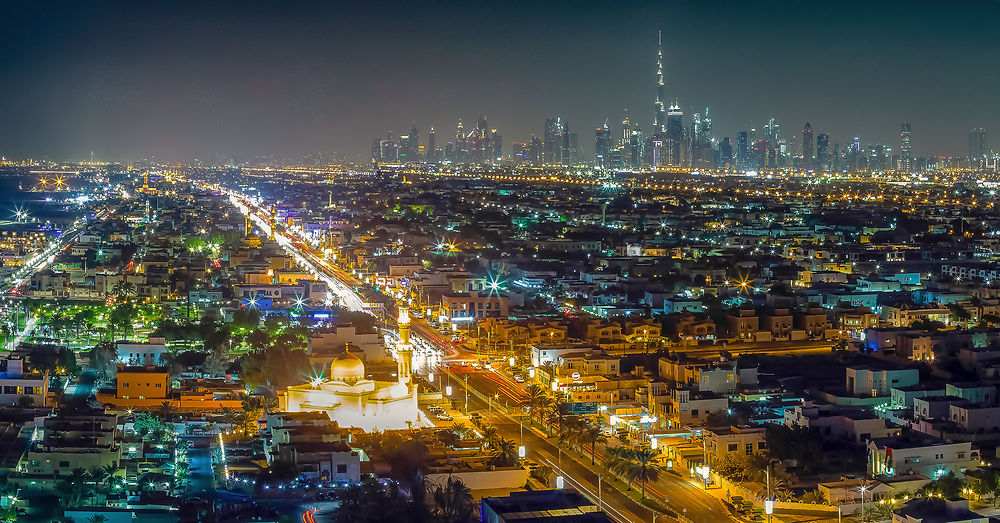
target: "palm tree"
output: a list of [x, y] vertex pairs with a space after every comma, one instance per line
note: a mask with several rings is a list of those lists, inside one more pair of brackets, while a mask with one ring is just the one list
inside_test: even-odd
[[161, 403], [159, 409], [158, 414], [164, 422], [168, 422], [172, 421], [175, 413], [173, 403], [169, 400]]
[[229, 407], [222, 407], [220, 410], [220, 415], [223, 424], [232, 426], [238, 418], [238, 413], [233, 409]]
[[127, 304], [129, 296], [135, 294], [136, 288], [135, 284], [123, 279], [115, 284], [112, 289], [112, 291], [118, 298], [122, 298]]
[[108, 518], [103, 515], [99, 514], [95, 514], [86, 519], [87, 523], [108, 523]]
[[81, 468], [76, 468], [67, 480], [60, 481], [57, 485], [57, 491], [60, 492], [60, 503], [66, 508], [73, 508], [79, 506], [83, 501], [91, 496], [92, 492], [87, 485], [89, 478], [89, 472]]
[[490, 446], [494, 451], [490, 461], [495, 465], [506, 467], [516, 465], [518, 458], [518, 451], [513, 441], [502, 438]]
[[88, 470], [90, 479], [94, 486], [96, 492], [100, 494], [100, 486], [106, 481], [107, 477], [107, 472], [104, 467], [93, 467]]
[[547, 392], [543, 388], [536, 384], [531, 384], [526, 387], [526, 391], [528, 394], [528, 399], [526, 400], [526, 404], [529, 414], [538, 412], [538, 408], [549, 399]]
[[559, 439], [559, 445], [561, 446], [565, 437], [564, 427], [565, 428], [567, 419], [572, 416], [571, 405], [560, 399], [552, 404], [548, 418], [549, 423], [555, 425]]
[[586, 428], [589, 424], [587, 420], [578, 416], [574, 415], [565, 419], [561, 433], [565, 441], [569, 442], [574, 448], [580, 449], [580, 445]]
[[630, 490], [634, 477], [632, 474], [633, 470], [631, 467], [631, 449], [625, 446], [607, 447], [607, 459], [605, 466], [609, 473], [626, 481]]
[[435, 490], [433, 498], [444, 521], [449, 522], [455, 522], [466, 521], [470, 519], [473, 511], [473, 497], [469, 488], [461, 479], [453, 477], [449, 477], [444, 488], [438, 486]]
[[104, 477], [106, 484], [106, 492], [110, 493], [114, 478], [118, 471], [118, 467], [110, 464], [103, 466]]
[[454, 422], [449, 430], [452, 432], [460, 439], [464, 439], [468, 436], [469, 432], [469, 427], [466, 423], [462, 422]]
[[596, 424], [589, 424], [589, 422], [583, 430], [582, 434], [583, 440], [590, 443], [591, 447], [592, 465], [595, 464], [596, 444], [601, 443], [607, 445], [607, 438], [604, 434], [600, 426]]
[[656, 461], [658, 453], [648, 448], [632, 449], [631, 456], [632, 466], [635, 470], [635, 477], [642, 482], [642, 497], [645, 498], [646, 484], [651, 481], [653, 482], [658, 481], [662, 468]]
[[483, 440], [487, 446], [491, 447], [498, 441], [499, 435], [497, 428], [494, 426], [490, 426], [483, 429], [482, 434]]

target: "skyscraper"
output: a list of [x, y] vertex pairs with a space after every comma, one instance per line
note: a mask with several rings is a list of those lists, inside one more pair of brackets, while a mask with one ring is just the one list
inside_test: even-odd
[[543, 131], [543, 162], [547, 164], [558, 163], [562, 162], [563, 152], [563, 125], [559, 117], [546, 119]]
[[491, 129], [489, 135], [488, 147], [487, 148], [489, 155], [488, 160], [492, 162], [501, 159], [502, 155], [502, 136], [498, 133], [496, 129]]
[[749, 144], [747, 131], [739, 131], [737, 135], [736, 144], [736, 167], [741, 170], [745, 170], [748, 168], [749, 160]]
[[777, 144], [781, 137], [780, 130], [780, 125], [776, 122], [775, 117], [770, 116], [768, 122], [764, 127], [764, 138], [773, 144]]
[[577, 133], [569, 131], [568, 123], [563, 122], [563, 134], [562, 163], [567, 165], [579, 162], [579, 157], [578, 138]]
[[428, 134], [428, 144], [427, 148], [426, 157], [427, 161], [431, 162], [435, 162], [438, 160], [436, 150], [436, 146], [435, 141], [436, 135], [435, 131], [433, 127], [431, 127]]
[[729, 137], [724, 137], [719, 145], [719, 160], [715, 166], [715, 168], [728, 168], [732, 167], [733, 161], [733, 148]]
[[399, 143], [399, 161], [404, 162], [416, 161], [419, 146], [418, 131], [414, 125], [410, 130], [408, 135], [401, 136]]
[[657, 82], [657, 91], [656, 100], [654, 105], [655, 113], [653, 134], [662, 133], [666, 130], [666, 116], [664, 106], [665, 103], [664, 98], [665, 87], [664, 86], [663, 63], [662, 40], [662, 32], [658, 32]]
[[682, 159], [682, 154], [681, 152], [684, 148], [683, 137], [684, 139], [683, 118], [683, 113], [680, 108], [678, 103], [675, 99], [671, 104], [667, 116], [667, 120], [666, 139], [665, 144], [667, 152], [667, 157], [662, 159], [663, 162], [672, 165], [677, 166], [681, 165]]
[[913, 168], [913, 162], [911, 146], [911, 126], [909, 122], [903, 122], [901, 126], [900, 140], [901, 144], [900, 166], [899, 169], [905, 172], [912, 172]]
[[828, 133], [820, 133], [816, 139], [816, 168], [823, 171], [830, 170], [831, 166], [831, 161], [829, 145], [829, 137]]
[[612, 146], [611, 132], [606, 120], [604, 125], [596, 129], [595, 134], [595, 167], [602, 170], [608, 168], [608, 163]]
[[468, 146], [464, 130], [463, 122], [459, 120], [457, 125], [455, 142], [450, 160], [457, 163], [463, 163], [468, 161]]
[[813, 137], [813, 131], [809, 122], [806, 122], [802, 132], [802, 151], [803, 161], [802, 165], [804, 169], [812, 169], [813, 165], [812, 161], [813, 157], [814, 142]]
[[989, 153], [987, 141], [987, 131], [982, 128], [975, 128], [969, 131], [969, 161], [973, 168], [978, 168], [981, 163]]

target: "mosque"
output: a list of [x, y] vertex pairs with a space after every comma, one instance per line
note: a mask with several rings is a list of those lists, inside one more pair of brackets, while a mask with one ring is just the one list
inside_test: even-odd
[[420, 426], [416, 385], [411, 382], [412, 364], [412, 346], [409, 339], [409, 310], [401, 307], [398, 320], [399, 338], [397, 345], [397, 381], [378, 381], [367, 379], [363, 360], [346, 350], [330, 364], [329, 377], [316, 379], [309, 383], [290, 387], [285, 392], [279, 392], [280, 409], [287, 412], [299, 412], [314, 411], [324, 412], [342, 427], [357, 427], [366, 431], [404, 429]]

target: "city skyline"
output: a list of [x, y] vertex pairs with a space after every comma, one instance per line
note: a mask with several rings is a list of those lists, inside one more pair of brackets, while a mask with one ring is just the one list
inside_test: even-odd
[[[771, 115], [789, 131], [808, 123], [841, 144], [852, 138], [897, 146], [900, 122], [912, 123], [914, 156], [967, 154], [969, 130], [994, 127], [1000, 108], [987, 89], [997, 73], [980, 65], [972, 48], [986, 54], [997, 45], [972, 26], [985, 22], [973, 15], [996, 4], [976, 3], [944, 8], [923, 4], [888, 4], [865, 8], [866, 16], [854, 16], [851, 9], [804, 8], [778, 3], [755, 6], [726, 6], [635, 4], [610, 10], [556, 3], [533, 9], [529, 18], [514, 5], [457, 12], [449, 21], [398, 3], [387, 12], [356, 6], [337, 12], [308, 4], [293, 12], [254, 5], [237, 11], [215, 7], [197, 11], [128, 5], [85, 10], [68, 5], [46, 20], [44, 35], [31, 21], [41, 14], [26, 6], [19, 14], [26, 21], [3, 37], [10, 52], [0, 99], [9, 124], [0, 133], [0, 152], [10, 157], [71, 157], [132, 158], [154, 156], [167, 160], [268, 154], [292, 156], [335, 151], [350, 159], [365, 159], [372, 137], [417, 126], [421, 131], [453, 129], [459, 119], [472, 123], [482, 114], [507, 138], [503, 154], [510, 154], [510, 144], [540, 133], [544, 118], [560, 116], [580, 131], [587, 157], [594, 153], [590, 130], [628, 115], [648, 133], [654, 124], [652, 80], [657, 31], [663, 31], [664, 102], [678, 100], [687, 127], [691, 113], [711, 107], [716, 137], [736, 139], [739, 131], [764, 126]], [[919, 36], [930, 29], [943, 37], [930, 41]]]

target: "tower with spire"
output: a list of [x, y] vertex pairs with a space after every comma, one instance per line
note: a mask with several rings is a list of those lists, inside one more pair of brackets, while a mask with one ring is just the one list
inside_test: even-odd
[[666, 128], [666, 121], [664, 85], [663, 64], [662, 37], [662, 32], [658, 30], [658, 46], [657, 69], [657, 91], [656, 100], [654, 105], [655, 111], [653, 135], [665, 132]]

